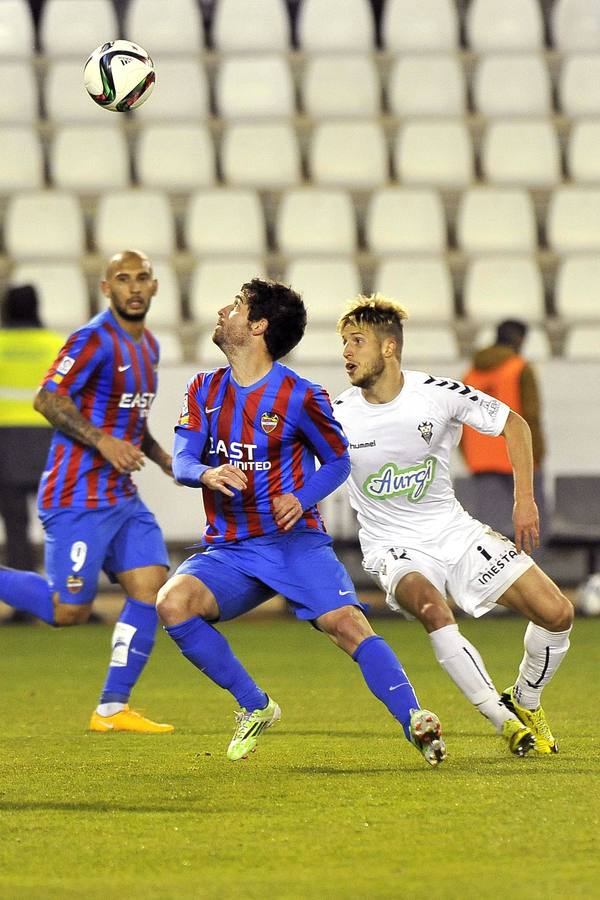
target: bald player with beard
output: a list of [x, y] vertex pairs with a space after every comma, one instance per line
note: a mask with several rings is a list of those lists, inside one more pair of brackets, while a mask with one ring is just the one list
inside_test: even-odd
[[127, 598], [112, 636], [112, 655], [100, 701], [91, 718], [90, 730], [100, 732], [168, 733], [174, 726], [155, 722], [129, 708], [128, 701], [153, 648], [157, 625], [156, 596], [167, 577], [168, 557], [162, 534], [154, 517], [140, 499], [131, 475], [150, 459], [172, 478], [171, 457], [153, 438], [148, 427], [148, 416], [156, 393], [159, 344], [144, 324], [158, 285], [149, 259], [140, 251], [128, 250], [116, 254], [109, 262], [100, 287], [110, 306], [71, 334], [46, 375], [34, 399], [34, 406], [56, 429], [38, 491], [38, 510], [46, 535], [45, 559], [47, 575], [0, 567], [0, 599], [15, 608], [34, 615], [56, 627], [81, 624], [89, 618], [101, 568], [121, 586]]

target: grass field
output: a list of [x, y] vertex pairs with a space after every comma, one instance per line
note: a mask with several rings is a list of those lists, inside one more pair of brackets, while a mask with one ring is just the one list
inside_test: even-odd
[[[397, 725], [363, 685], [357, 666], [310, 628], [286, 619], [251, 619], [223, 627], [241, 658], [283, 707], [282, 723], [263, 737], [259, 751], [246, 761], [228, 763], [224, 753], [233, 729], [231, 698], [198, 675], [162, 633], [135, 699], [150, 715], [177, 724], [174, 736], [86, 735], [85, 728], [103, 677], [110, 631], [105, 625], [55, 632], [44, 627], [5, 626], [0, 629], [0, 671], [3, 697], [0, 805], [0, 897], [5, 898], [94, 898], [118, 896], [153, 898], [407, 898], [600, 897], [600, 754], [598, 689], [600, 620], [577, 620], [570, 654], [545, 697], [545, 708], [562, 745], [559, 756], [513, 759], [483, 719], [472, 710], [433, 660], [427, 637], [415, 623], [385, 619], [376, 626], [400, 653], [423, 703], [435, 709], [443, 720], [450, 758], [433, 771], [405, 741]], [[480, 648], [500, 688], [512, 681], [521, 653], [522, 621], [505, 618], [481, 622], [463, 621], [463, 630]]]

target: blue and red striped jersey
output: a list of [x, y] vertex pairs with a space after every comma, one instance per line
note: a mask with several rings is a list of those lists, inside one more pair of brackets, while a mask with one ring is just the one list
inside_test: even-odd
[[[217, 544], [278, 532], [271, 508], [271, 499], [283, 493], [298, 491], [316, 470], [316, 459], [325, 464], [346, 455], [348, 443], [340, 426], [333, 416], [330, 400], [324, 388], [305, 379], [276, 361], [267, 375], [247, 388], [235, 383], [229, 366], [197, 374], [189, 383], [176, 430], [198, 431], [205, 442], [199, 460], [202, 464], [213, 467], [229, 463], [243, 469], [248, 479], [248, 488], [230, 497], [203, 487], [202, 492], [207, 522], [202, 543]], [[326, 529], [315, 504], [306, 510], [295, 528]]]
[[[147, 418], [156, 393], [159, 344], [147, 329], [139, 343], [133, 340], [118, 323], [108, 308], [70, 336], [40, 385], [48, 391], [70, 397], [82, 414], [100, 429], [140, 447], [146, 427]], [[55, 431], [38, 493], [39, 509], [70, 507], [97, 508], [110, 506], [134, 496], [138, 490], [129, 475], [120, 474], [94, 448], [86, 446], [59, 431]]]

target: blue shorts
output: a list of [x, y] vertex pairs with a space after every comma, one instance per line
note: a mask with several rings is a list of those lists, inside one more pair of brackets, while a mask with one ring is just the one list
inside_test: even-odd
[[207, 586], [215, 597], [220, 611], [219, 620], [233, 619], [254, 608], [276, 594], [283, 594], [297, 618], [313, 620], [328, 612], [349, 605], [360, 606], [350, 577], [332, 549], [332, 538], [321, 532], [304, 530], [290, 533], [251, 538], [224, 546], [212, 546], [186, 560], [178, 567], [176, 574], [194, 576]]
[[100, 509], [67, 508], [43, 511], [40, 516], [46, 535], [45, 554], [46, 573], [53, 588], [59, 595], [61, 603], [87, 604], [92, 602], [96, 593], [99, 573], [102, 568], [112, 581], [116, 581], [115, 574], [146, 566], [159, 565], [169, 566], [168, 555], [162, 534], [154, 516], [139, 498], [136, 497], [111, 507]]

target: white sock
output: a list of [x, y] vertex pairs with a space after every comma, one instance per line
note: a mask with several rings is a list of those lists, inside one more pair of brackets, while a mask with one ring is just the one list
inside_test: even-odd
[[529, 709], [536, 709], [540, 704], [540, 699], [543, 688], [550, 680], [556, 672], [568, 650], [570, 644], [569, 639], [571, 628], [561, 632], [551, 632], [531, 622], [527, 626], [524, 639], [525, 652], [519, 670], [519, 675], [514, 690], [515, 698], [519, 704]]
[[126, 704], [119, 702], [111, 702], [97, 705], [96, 712], [100, 715], [106, 717], [114, 715], [118, 712], [125, 708]]
[[452, 624], [441, 628], [429, 634], [435, 655], [440, 664], [469, 701], [500, 730], [505, 720], [515, 718], [501, 702], [499, 694], [495, 688], [478, 651], [459, 631], [458, 625]]

